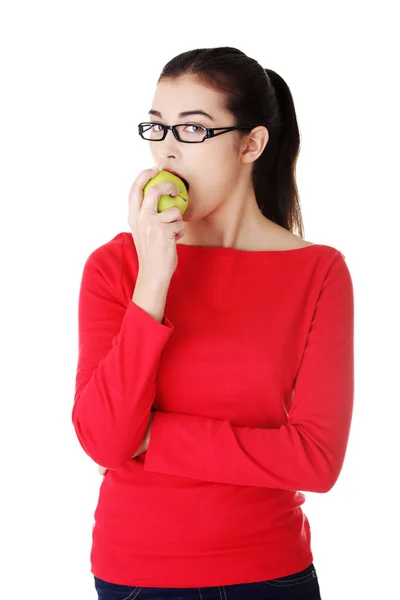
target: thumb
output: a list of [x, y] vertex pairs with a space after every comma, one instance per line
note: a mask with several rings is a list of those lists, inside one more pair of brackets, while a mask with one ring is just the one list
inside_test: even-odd
[[148, 189], [143, 198], [142, 207], [142, 211], [146, 213], [158, 213], [157, 208], [159, 200], [162, 195], [168, 195], [175, 196], [179, 195], [179, 191], [173, 183], [169, 181], [166, 181], [155, 185]]

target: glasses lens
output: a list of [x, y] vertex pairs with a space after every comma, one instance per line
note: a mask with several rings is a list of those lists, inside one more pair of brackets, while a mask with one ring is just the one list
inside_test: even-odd
[[181, 140], [185, 142], [191, 142], [195, 143], [203, 141], [206, 135], [206, 132], [204, 128], [200, 126], [192, 124], [186, 124], [177, 126], [178, 133]]
[[163, 131], [163, 127], [159, 124], [153, 124], [147, 123], [142, 125], [141, 126], [141, 130], [143, 137], [147, 140], [151, 140], [156, 141], [162, 139], [164, 134]]
[[[205, 139], [206, 131], [202, 126], [191, 124], [185, 124], [183, 125], [178, 125], [177, 129], [179, 137], [183, 142], [196, 143], [201, 142]], [[157, 141], [162, 139], [164, 135], [163, 125], [155, 123], [146, 123], [140, 125], [142, 135], [146, 140], [153, 141]]]

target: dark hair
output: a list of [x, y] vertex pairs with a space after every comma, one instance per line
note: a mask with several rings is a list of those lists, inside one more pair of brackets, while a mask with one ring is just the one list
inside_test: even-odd
[[[298, 189], [296, 182], [296, 165], [300, 143], [300, 137], [292, 95], [285, 81], [275, 72], [269, 69], [265, 69], [255, 60], [236, 48], [228, 47], [194, 49], [177, 55], [164, 66], [158, 81], [165, 79], [174, 79], [184, 75], [192, 75], [200, 82], [222, 93], [225, 97], [225, 108], [235, 117], [234, 125], [242, 125], [265, 126], [269, 133], [268, 142], [263, 152], [253, 165], [253, 184], [257, 203], [263, 215], [292, 232], [296, 228], [300, 237], [304, 236]], [[246, 133], [234, 132], [240, 137]]]

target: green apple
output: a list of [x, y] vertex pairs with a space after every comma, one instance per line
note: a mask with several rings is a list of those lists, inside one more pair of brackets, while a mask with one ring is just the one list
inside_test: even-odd
[[180, 210], [182, 215], [185, 213], [188, 203], [188, 192], [186, 186], [180, 178], [169, 172], [161, 169], [156, 176], [149, 180], [143, 189], [144, 195], [145, 196], [147, 192], [152, 186], [165, 181], [171, 181], [176, 186], [179, 191], [179, 196], [162, 195], [159, 200], [157, 206], [157, 211], [161, 212], [171, 207], [177, 206]]

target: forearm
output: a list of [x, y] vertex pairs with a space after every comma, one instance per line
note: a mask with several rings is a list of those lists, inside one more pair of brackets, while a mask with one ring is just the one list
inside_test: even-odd
[[154, 281], [139, 272], [132, 299], [132, 301], [149, 314], [152, 318], [161, 323], [163, 319], [169, 286], [169, 282]]
[[[152, 409], [151, 411], [149, 420], [145, 435], [141, 444], [139, 448], [133, 456], [131, 457], [132, 459], [146, 451], [149, 445], [150, 436], [153, 417], [154, 417], [154, 410]], [[98, 472], [102, 475], [106, 474], [107, 468], [98, 465]]]

